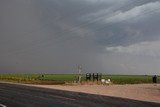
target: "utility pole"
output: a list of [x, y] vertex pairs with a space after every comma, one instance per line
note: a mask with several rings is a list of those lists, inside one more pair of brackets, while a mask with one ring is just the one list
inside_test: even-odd
[[78, 79], [78, 83], [82, 82], [81, 81], [82, 75], [81, 77], [82, 67], [80, 64], [78, 67], [78, 75], [79, 73]]

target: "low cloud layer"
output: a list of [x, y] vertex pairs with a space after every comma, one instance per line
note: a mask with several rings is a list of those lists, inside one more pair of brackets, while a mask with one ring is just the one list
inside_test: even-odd
[[141, 55], [153, 57], [160, 56], [160, 41], [154, 41], [152, 42], [141, 42], [139, 43], [126, 46], [122, 46], [110, 47], [106, 47], [106, 50], [110, 52], [125, 54], [137, 55]]
[[160, 59], [160, 30], [159, 32], [160, 24], [160, 1], [158, 0], [85, 0], [33, 0], [1, 0], [0, 3], [0, 70], [1, 73], [65, 73], [77, 73], [77, 65], [83, 65], [83, 72], [99, 72], [111, 74], [159, 74], [160, 68], [158, 64]]

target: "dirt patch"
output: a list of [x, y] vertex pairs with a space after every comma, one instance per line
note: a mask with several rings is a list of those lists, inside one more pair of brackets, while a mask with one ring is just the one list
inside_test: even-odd
[[82, 92], [86, 93], [102, 95], [111, 96], [119, 97], [124, 98], [132, 99], [136, 100], [152, 102], [156, 102], [160, 103], [160, 84], [142, 84], [126, 85], [78, 85], [74, 84], [76, 85], [31, 85], [33, 86], [46, 88], [55, 89], [71, 91], [78, 92]]
[[44, 81], [38, 80], [34, 80], [36, 81], [25, 81], [21, 83], [30, 84], [44, 85], [61, 85], [66, 83], [63, 81], [52, 81], [42, 80]]

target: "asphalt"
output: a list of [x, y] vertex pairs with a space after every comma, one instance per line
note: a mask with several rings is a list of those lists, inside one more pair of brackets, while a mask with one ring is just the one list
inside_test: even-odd
[[28, 86], [16, 84], [2, 83], [0, 83], [0, 107], [160, 107], [160, 103], [155, 103], [149, 102], [139, 101], [128, 99], [112, 97], [99, 95], [90, 94], [86, 94], [78, 92], [74, 92], [57, 90], [42, 88], [40, 88]]

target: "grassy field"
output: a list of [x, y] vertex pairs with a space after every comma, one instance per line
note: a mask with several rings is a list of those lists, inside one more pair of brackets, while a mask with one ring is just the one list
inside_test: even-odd
[[106, 79], [109, 78], [110, 78], [114, 84], [132, 84], [147, 83], [152, 83], [152, 76], [138, 75], [106, 75], [102, 77]]
[[[66, 82], [70, 82], [77, 81], [78, 79], [78, 75], [76, 74], [0, 74], [0, 80], [7, 81], [19, 82], [26, 83], [44, 84], [62, 84]], [[103, 75], [102, 78], [107, 79], [111, 79], [111, 81], [115, 84], [130, 84], [147, 83], [152, 83], [152, 76], [138, 75]], [[85, 75], [82, 75], [82, 81], [85, 81]], [[160, 79], [158, 76], [158, 81], [160, 81]]]

